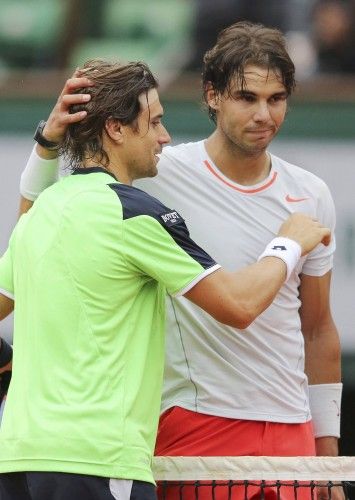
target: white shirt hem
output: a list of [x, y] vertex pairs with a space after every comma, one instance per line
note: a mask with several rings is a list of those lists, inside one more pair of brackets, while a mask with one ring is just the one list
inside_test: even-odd
[[239, 420], [265, 421], [269, 422], [286, 423], [295, 424], [308, 422], [312, 419], [310, 409], [301, 414], [295, 414], [285, 415], [257, 412], [259, 413], [246, 412], [238, 410], [228, 410], [212, 409], [208, 407], [205, 407], [199, 404], [197, 405], [179, 401], [175, 401], [173, 402], [165, 402], [161, 409], [161, 413], [163, 413], [167, 410], [175, 406], [177, 406], [192, 411], [208, 415], [234, 419]]

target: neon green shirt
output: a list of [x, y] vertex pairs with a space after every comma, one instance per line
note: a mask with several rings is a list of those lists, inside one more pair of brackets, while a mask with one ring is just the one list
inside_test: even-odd
[[68, 176], [42, 193], [29, 212], [21, 217], [12, 235], [8, 249], [0, 261], [0, 290], [15, 299], [13, 375], [0, 430], [0, 472], [29, 471], [56, 471], [149, 481], [153, 482], [150, 468], [159, 414], [164, 354], [165, 293], [182, 294], [219, 266], [191, 240], [181, 216], [141, 190], [118, 183], [104, 170], [96, 167], [77, 171], [75, 175]]

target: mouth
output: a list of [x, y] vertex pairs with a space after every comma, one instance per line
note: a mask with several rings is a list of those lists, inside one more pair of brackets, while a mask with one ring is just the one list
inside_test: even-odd
[[160, 159], [160, 155], [162, 154], [162, 150], [160, 150], [156, 152], [155, 151], [154, 156], [159, 159]]
[[247, 130], [247, 133], [259, 134], [261, 135], [265, 134], [269, 134], [273, 133], [273, 130], [271, 129], [255, 129], [251, 130]]

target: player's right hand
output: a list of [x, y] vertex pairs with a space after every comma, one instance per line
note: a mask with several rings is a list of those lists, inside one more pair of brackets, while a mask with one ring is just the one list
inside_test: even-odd
[[294, 213], [283, 223], [279, 231], [278, 236], [286, 237], [295, 240], [301, 247], [303, 256], [313, 250], [319, 243], [321, 243], [327, 246], [331, 240], [331, 233], [330, 229], [324, 226], [317, 220], [303, 213]]
[[88, 102], [91, 97], [89, 93], [73, 93], [82, 88], [88, 88], [94, 84], [86, 77], [81, 75], [79, 70], [76, 70], [72, 76], [72, 77], [67, 80], [61, 92], [55, 105], [48, 118], [45, 126], [43, 130], [43, 134], [46, 139], [59, 144], [63, 139], [67, 129], [70, 124], [75, 123], [85, 118], [87, 114], [86, 110], [70, 114], [70, 107], [75, 104], [84, 104]]

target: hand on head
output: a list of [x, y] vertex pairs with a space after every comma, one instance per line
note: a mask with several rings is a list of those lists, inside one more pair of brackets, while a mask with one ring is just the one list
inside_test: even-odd
[[57, 143], [61, 142], [66, 132], [68, 126], [81, 120], [87, 115], [87, 111], [80, 111], [76, 113], [70, 113], [71, 106], [75, 104], [84, 104], [90, 101], [91, 97], [89, 93], [75, 93], [78, 89], [91, 87], [93, 84], [88, 78], [82, 75], [81, 71], [77, 69], [70, 78], [66, 81], [64, 86], [53, 109], [50, 114], [46, 123], [43, 133], [46, 139]]

